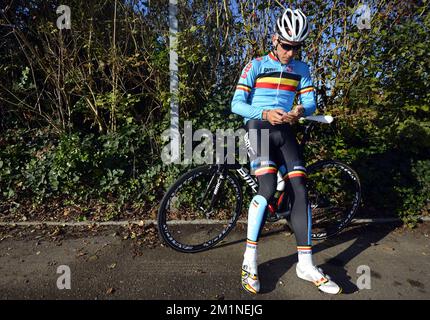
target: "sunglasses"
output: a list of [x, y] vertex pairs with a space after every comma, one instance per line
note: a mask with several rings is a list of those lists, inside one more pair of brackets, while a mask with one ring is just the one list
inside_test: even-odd
[[283, 49], [286, 51], [288, 51], [292, 50], [296, 51], [300, 49], [302, 45], [301, 44], [297, 45], [292, 45], [278, 41], [278, 42], [282, 48]]

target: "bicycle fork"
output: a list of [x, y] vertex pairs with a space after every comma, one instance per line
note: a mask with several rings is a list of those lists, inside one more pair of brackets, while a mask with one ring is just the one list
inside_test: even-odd
[[[224, 175], [221, 171], [217, 171], [211, 178], [211, 179], [199, 205], [199, 208], [203, 211], [206, 216], [208, 220], [212, 212], [212, 208], [216, 200], [220, 187], [225, 179]], [[215, 182], [216, 179], [215, 189], [214, 187], [214, 189], [209, 206], [209, 207], [206, 211], [203, 207], [203, 203], [212, 187]], [[218, 177], [217, 179], [214, 177]]]

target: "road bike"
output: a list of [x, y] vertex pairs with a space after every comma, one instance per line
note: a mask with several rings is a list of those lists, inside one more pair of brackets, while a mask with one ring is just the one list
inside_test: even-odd
[[[258, 182], [242, 164], [215, 164], [199, 166], [183, 174], [166, 192], [161, 202], [157, 218], [159, 234], [166, 244], [177, 251], [188, 253], [200, 252], [211, 248], [224, 239], [235, 226], [244, 207], [245, 198], [248, 204], [252, 197], [258, 190]], [[356, 213], [361, 200], [361, 187], [360, 180], [356, 172], [349, 166], [337, 160], [319, 160], [307, 166], [307, 187], [309, 203], [312, 214], [312, 240], [324, 240], [337, 234], [348, 225]], [[291, 211], [291, 200], [287, 192], [282, 187], [282, 178], [278, 171], [278, 183], [277, 192], [266, 208], [265, 217], [267, 222], [274, 222], [285, 218], [288, 224]], [[301, 119], [304, 124], [303, 135], [298, 145], [302, 151], [310, 137], [311, 132], [317, 123], [330, 124], [334, 117], [321, 115], [305, 117]]]

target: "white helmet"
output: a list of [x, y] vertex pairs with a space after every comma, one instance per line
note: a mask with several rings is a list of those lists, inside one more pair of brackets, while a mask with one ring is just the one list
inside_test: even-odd
[[307, 18], [300, 9], [291, 10], [289, 8], [285, 10], [282, 16], [277, 19], [276, 27], [276, 31], [279, 35], [282, 40], [286, 40], [296, 42], [301, 42], [305, 40], [309, 34], [310, 28]]

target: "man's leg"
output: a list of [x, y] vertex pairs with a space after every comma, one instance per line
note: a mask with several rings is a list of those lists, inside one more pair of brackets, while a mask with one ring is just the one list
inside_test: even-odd
[[261, 231], [261, 227], [264, 222], [266, 208], [276, 189], [277, 175], [276, 176], [277, 169], [275, 163], [270, 161], [265, 161], [262, 166], [255, 170], [259, 184], [259, 190], [256, 196], [253, 197], [250, 204], [248, 214], [247, 240], [246, 249], [244, 255], [244, 260], [242, 266], [242, 284], [245, 289], [250, 292], [255, 293], [259, 292], [260, 286], [258, 279], [257, 246]]
[[314, 282], [320, 290], [329, 293], [336, 294], [341, 292], [341, 288], [337, 284], [330, 280], [328, 276], [324, 275], [321, 269], [317, 268], [314, 264], [312, 256], [311, 230], [312, 228], [312, 215], [307, 195], [306, 184], [306, 168], [299, 151], [298, 145], [295, 138], [292, 134], [284, 137], [284, 144], [280, 149], [285, 162], [286, 172], [284, 179], [286, 183], [286, 191], [291, 200], [291, 223], [297, 243], [298, 263], [296, 267], [296, 273], [302, 279]]

